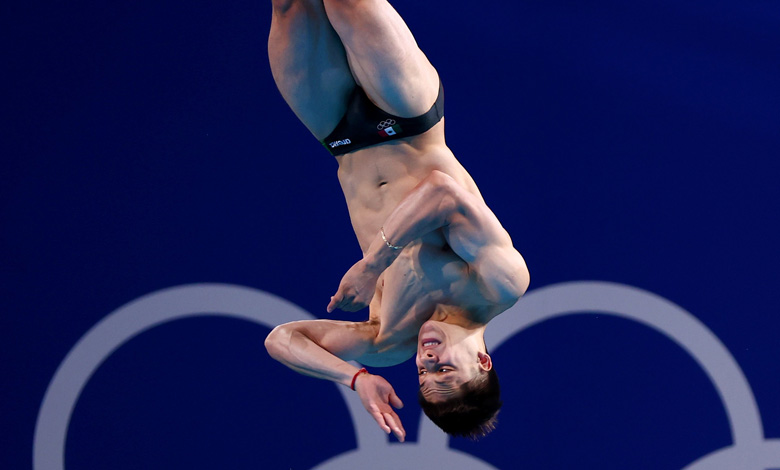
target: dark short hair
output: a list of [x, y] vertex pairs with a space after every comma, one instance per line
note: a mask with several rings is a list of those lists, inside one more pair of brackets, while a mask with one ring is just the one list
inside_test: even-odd
[[496, 428], [496, 417], [502, 405], [498, 377], [494, 369], [479, 374], [476, 378], [461, 385], [461, 392], [458, 396], [442, 402], [434, 403], [428, 401], [423, 395], [422, 390], [418, 391], [418, 400], [424, 412], [437, 426], [450, 435], [478, 440]]

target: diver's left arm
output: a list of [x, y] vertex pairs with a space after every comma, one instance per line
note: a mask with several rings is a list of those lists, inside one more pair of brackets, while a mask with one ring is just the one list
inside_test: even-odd
[[468, 263], [471, 270], [475, 272], [485, 299], [498, 305], [512, 304], [526, 291], [529, 281], [528, 270], [522, 257], [513, 246], [511, 239], [496, 217], [483, 201], [469, 192], [448, 175], [439, 171], [433, 171], [394, 209], [360, 261], [354, 265], [344, 276], [338, 290], [328, 306], [328, 312], [337, 309], [355, 311], [368, 305], [374, 293], [378, 277], [396, 258], [404, 245], [440, 228], [454, 252]]
[[404, 440], [405, 432], [400, 419], [392, 407], [400, 408], [404, 405], [389, 382], [379, 375], [363, 373], [353, 364], [346, 361], [354, 359], [360, 360], [362, 355], [369, 352], [378, 331], [378, 325], [368, 322], [349, 322], [319, 319], [298, 321], [280, 325], [274, 328], [265, 340], [265, 346], [271, 357], [298, 373], [342, 384], [356, 390], [364, 407], [386, 433], [393, 432], [400, 441]]

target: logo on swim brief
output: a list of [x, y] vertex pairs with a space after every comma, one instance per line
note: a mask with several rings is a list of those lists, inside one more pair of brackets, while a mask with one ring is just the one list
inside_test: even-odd
[[335, 148], [343, 145], [347, 145], [352, 143], [350, 139], [342, 139], [344, 140], [339, 140], [333, 141], [328, 144], [331, 148]]
[[402, 133], [400, 125], [396, 124], [396, 121], [392, 119], [386, 119], [378, 124], [377, 127], [379, 135], [385, 137], [390, 137]]

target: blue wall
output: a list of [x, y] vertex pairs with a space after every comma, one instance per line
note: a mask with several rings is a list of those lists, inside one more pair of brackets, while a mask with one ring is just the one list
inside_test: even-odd
[[[203, 282], [246, 286], [278, 296], [321, 318], [342, 274], [360, 255], [336, 178], [336, 163], [293, 116], [274, 87], [264, 51], [271, 6], [263, 2], [195, 2], [177, 5], [155, 2], [48, 2], [8, 7], [0, 189], [0, 356], [2, 375], [0, 468], [30, 468], [36, 419], [47, 388], [66, 355], [91, 328], [126, 303], [165, 288]], [[633, 286], [671, 301], [700, 320], [730, 351], [752, 388], [766, 438], [780, 439], [780, 322], [777, 304], [780, 183], [780, 6], [777, 2], [699, 1], [594, 2], [530, 1], [486, 5], [400, 1], [394, 2], [444, 80], [449, 142], [528, 261], [532, 276], [531, 294], [562, 282], [597, 280]], [[69, 424], [64, 460], [67, 468], [232, 468], [307, 469], [356, 447], [355, 431], [342, 395], [335, 385], [299, 376], [268, 359], [261, 343], [269, 327], [215, 313], [153, 327], [121, 345], [97, 370], [81, 392]], [[493, 351], [506, 396], [498, 430], [482, 443], [454, 442], [450, 445], [499, 468], [676, 469], [733, 443], [725, 406], [702, 367], [668, 336], [623, 317], [593, 314], [560, 316], [522, 330]], [[418, 439], [414, 368], [409, 363], [384, 372], [407, 405], [401, 414], [412, 442]], [[334, 318], [353, 319], [362, 315], [336, 313]]]

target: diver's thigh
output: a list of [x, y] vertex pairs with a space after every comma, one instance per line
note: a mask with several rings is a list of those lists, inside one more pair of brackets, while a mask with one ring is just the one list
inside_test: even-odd
[[407, 25], [394, 8], [386, 0], [323, 0], [331, 23], [338, 34], [346, 50], [355, 80], [363, 87], [370, 98], [385, 111], [404, 117], [413, 117], [426, 113], [438, 97], [439, 79], [437, 72], [420, 49]]
[[307, 128], [319, 139], [325, 138], [336, 126], [345, 113], [347, 100], [355, 85], [341, 40], [332, 27], [327, 17], [321, 0], [275, 0], [268, 46], [269, 61], [274, 79], [284, 99]]

